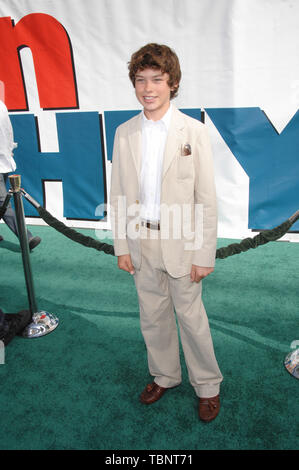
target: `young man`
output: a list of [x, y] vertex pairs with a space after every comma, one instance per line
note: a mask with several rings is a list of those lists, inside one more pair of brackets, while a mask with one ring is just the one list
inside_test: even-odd
[[206, 128], [204, 124], [181, 113], [171, 102], [178, 92], [181, 75], [179, 62], [175, 53], [167, 46], [149, 43], [132, 55], [129, 65], [129, 75], [135, 90], [136, 96], [144, 111], [117, 128], [115, 136], [110, 197], [115, 252], [119, 268], [133, 274], [139, 299], [141, 328], [147, 349], [149, 370], [155, 381], [146, 386], [140, 396], [141, 403], [150, 404], [161, 398], [167, 390], [181, 384], [178, 335], [174, 312], [176, 312], [184, 354], [191, 383], [199, 399], [199, 418], [207, 422], [213, 420], [218, 414], [220, 407], [219, 391], [222, 378], [214, 353], [208, 321], [201, 298], [201, 280], [212, 272], [215, 262], [217, 221], [216, 200], [211, 149]]

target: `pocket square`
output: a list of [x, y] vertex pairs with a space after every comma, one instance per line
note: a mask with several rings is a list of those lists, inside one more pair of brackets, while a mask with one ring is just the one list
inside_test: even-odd
[[187, 156], [191, 155], [192, 151], [191, 153], [191, 145], [187, 143], [188, 144], [182, 144], [181, 149], [181, 156]]

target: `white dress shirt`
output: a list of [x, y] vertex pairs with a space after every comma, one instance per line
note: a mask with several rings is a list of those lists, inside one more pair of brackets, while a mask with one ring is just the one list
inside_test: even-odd
[[163, 163], [163, 158], [166, 140], [171, 118], [172, 109], [172, 104], [161, 120], [157, 121], [148, 120], [143, 111], [142, 140], [142, 153], [141, 176], [140, 180], [141, 182], [140, 194], [141, 210], [140, 214], [142, 219], [153, 221], [160, 221], [160, 215], [161, 180]]
[[17, 145], [13, 140], [13, 131], [11, 123], [9, 118], [8, 111], [4, 103], [0, 99], [0, 173], [8, 173], [16, 169], [16, 164], [13, 158], [13, 149], [17, 147]]

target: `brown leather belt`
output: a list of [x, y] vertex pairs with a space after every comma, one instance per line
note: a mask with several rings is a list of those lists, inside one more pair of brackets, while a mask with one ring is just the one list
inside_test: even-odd
[[155, 223], [153, 223], [149, 221], [143, 220], [145, 221], [141, 221], [141, 225], [149, 229], [156, 230], [160, 230], [160, 224], [159, 222]]

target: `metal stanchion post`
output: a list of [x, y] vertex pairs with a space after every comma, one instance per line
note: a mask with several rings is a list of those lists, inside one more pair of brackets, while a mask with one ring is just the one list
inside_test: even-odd
[[295, 378], [299, 379], [299, 348], [297, 348], [289, 353], [286, 357], [284, 361], [284, 364], [289, 373], [295, 377]]
[[30, 311], [32, 315], [32, 321], [23, 332], [23, 336], [29, 338], [42, 336], [51, 332], [58, 326], [59, 321], [55, 315], [45, 311], [38, 311], [35, 295], [33, 279], [30, 260], [30, 254], [23, 206], [21, 190], [21, 179], [20, 175], [11, 175], [9, 177], [11, 188], [13, 194], [19, 239], [21, 248], [23, 265]]

